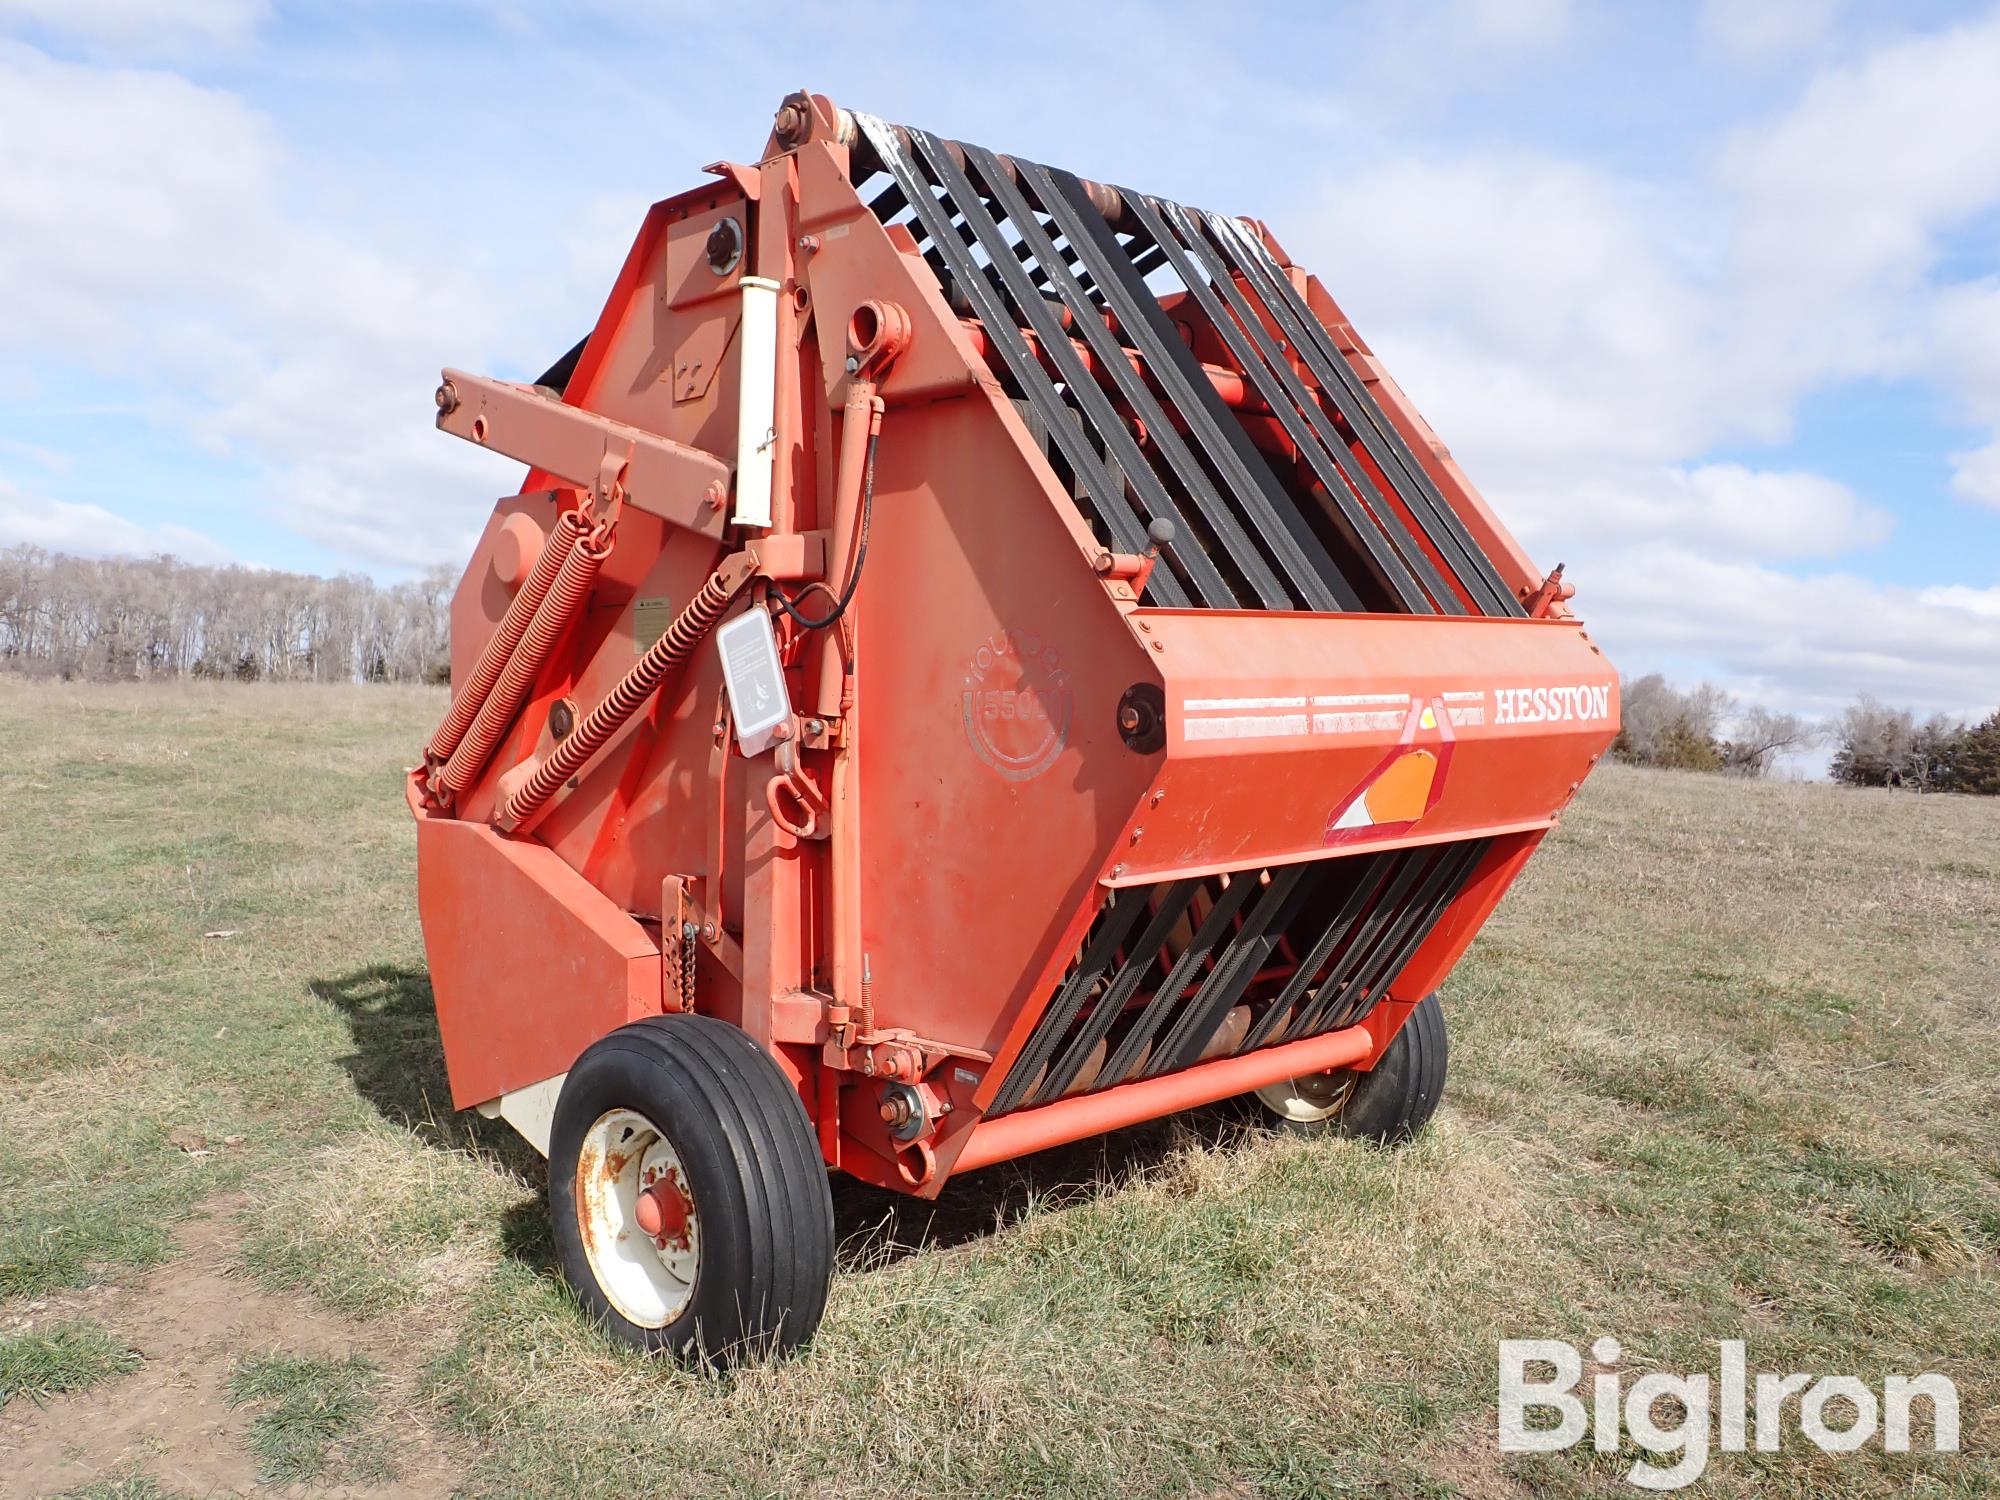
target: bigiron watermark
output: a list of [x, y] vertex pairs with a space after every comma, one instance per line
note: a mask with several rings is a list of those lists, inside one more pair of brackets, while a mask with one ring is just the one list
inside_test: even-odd
[[[1954, 1383], [1942, 1374], [1888, 1375], [1877, 1389], [1856, 1376], [1749, 1372], [1744, 1341], [1721, 1341], [1716, 1376], [1649, 1371], [1626, 1383], [1616, 1368], [1624, 1353], [1618, 1340], [1607, 1335], [1589, 1346], [1597, 1368], [1587, 1392], [1580, 1392], [1585, 1363], [1578, 1348], [1553, 1339], [1503, 1340], [1498, 1347], [1498, 1447], [1506, 1453], [1557, 1452], [1589, 1438], [1598, 1452], [1618, 1452], [1623, 1434], [1659, 1461], [1636, 1460], [1625, 1477], [1637, 1488], [1662, 1491], [1681, 1488], [1703, 1475], [1712, 1453], [1776, 1452], [1788, 1430], [1795, 1430], [1826, 1453], [1849, 1453], [1874, 1442], [1891, 1454], [1911, 1451], [1912, 1410], [1929, 1413], [1929, 1442], [1938, 1453], [1959, 1451], [1959, 1397]], [[1531, 1412], [1555, 1417], [1530, 1426]]]

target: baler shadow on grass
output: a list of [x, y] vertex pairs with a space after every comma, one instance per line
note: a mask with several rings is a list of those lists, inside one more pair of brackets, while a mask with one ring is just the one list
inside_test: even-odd
[[428, 974], [422, 967], [378, 961], [340, 976], [308, 980], [307, 990], [336, 1009], [349, 1029], [354, 1049], [335, 1058], [357, 1090], [389, 1123], [411, 1129], [428, 1142], [446, 1149], [473, 1151], [496, 1159], [500, 1166], [535, 1183], [542, 1179], [542, 1159], [527, 1143], [502, 1123], [453, 1109]]
[[837, 1174], [832, 1183], [840, 1269], [847, 1272], [884, 1267], [921, 1253], [956, 1248], [1001, 1231], [1034, 1214], [1107, 1196], [1161, 1168], [1180, 1150], [1195, 1145], [1224, 1149], [1265, 1131], [1236, 1100], [1150, 1121], [949, 1179], [935, 1200], [916, 1199]]
[[[1143, 1123], [950, 1180], [935, 1201], [893, 1193], [836, 1173], [833, 1191], [840, 1268], [847, 1272], [885, 1267], [917, 1254], [960, 1246], [1002, 1230], [1033, 1212], [1109, 1194], [1160, 1166], [1176, 1149], [1194, 1143], [1221, 1148], [1255, 1129], [1242, 1110], [1223, 1104]], [[391, 1125], [408, 1129], [432, 1148], [483, 1155], [537, 1190], [537, 1197], [503, 1209], [497, 1229], [503, 1251], [547, 1277], [556, 1277], [556, 1259], [544, 1205], [546, 1165], [540, 1156], [505, 1125], [452, 1109], [429, 977], [422, 967], [379, 961], [339, 976], [309, 980], [308, 991], [335, 1008], [349, 1029], [354, 1049], [335, 1058], [362, 1097]]]

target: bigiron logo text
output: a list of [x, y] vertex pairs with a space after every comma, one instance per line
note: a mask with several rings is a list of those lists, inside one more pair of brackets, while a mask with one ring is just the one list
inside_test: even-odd
[[[1635, 1461], [1624, 1477], [1638, 1489], [1677, 1490], [1701, 1477], [1716, 1446], [1724, 1453], [1775, 1452], [1791, 1430], [1828, 1454], [1850, 1453], [1874, 1442], [1891, 1454], [1911, 1451], [1913, 1413], [1928, 1417], [1928, 1445], [1938, 1453], [1957, 1453], [1959, 1446], [1959, 1397], [1954, 1383], [1943, 1374], [1889, 1375], [1876, 1386], [1851, 1375], [1749, 1372], [1743, 1340], [1721, 1341], [1717, 1377], [1649, 1370], [1626, 1384], [1617, 1368], [1624, 1353], [1618, 1339], [1606, 1336], [1589, 1346], [1597, 1366], [1587, 1397], [1576, 1390], [1583, 1380], [1583, 1356], [1567, 1342], [1549, 1339], [1505, 1340], [1498, 1347], [1498, 1448], [1507, 1453], [1558, 1452], [1589, 1438], [1598, 1453], [1615, 1453], [1625, 1437], [1661, 1462]], [[1555, 1417], [1530, 1425], [1530, 1411]]]

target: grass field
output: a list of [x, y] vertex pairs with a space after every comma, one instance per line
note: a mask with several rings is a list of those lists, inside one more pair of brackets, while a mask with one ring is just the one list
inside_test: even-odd
[[398, 778], [444, 701], [422, 690], [37, 686], [0, 678], [0, 1493], [170, 1497], [259, 1490], [357, 1495], [1206, 1495], [1567, 1496], [1621, 1492], [1633, 1453], [1502, 1457], [1493, 1439], [1496, 1342], [1503, 1337], [1622, 1338], [1622, 1371], [1715, 1369], [1717, 1339], [1746, 1338], [1753, 1369], [1952, 1375], [1964, 1399], [1963, 1455], [1823, 1454], [1793, 1434], [1779, 1453], [1716, 1455], [1693, 1495], [1976, 1495], [2000, 1489], [2000, 804], [1609, 769], [1599, 772], [1445, 990], [1455, 1070], [1438, 1124], [1406, 1152], [1267, 1136], [1213, 1111], [963, 1179], [936, 1208], [839, 1185], [843, 1264], [820, 1336], [799, 1361], [711, 1379], [624, 1355], [583, 1323], [552, 1271], [537, 1159], [496, 1125], [450, 1114], [413, 907], [412, 843]]

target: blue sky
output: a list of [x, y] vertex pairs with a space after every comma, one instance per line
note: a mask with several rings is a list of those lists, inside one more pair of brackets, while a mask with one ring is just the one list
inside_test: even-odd
[[394, 576], [462, 556], [489, 506], [519, 473], [430, 430], [428, 397], [441, 364], [532, 375], [588, 326], [646, 203], [693, 184], [709, 160], [754, 157], [782, 94], [804, 85], [853, 107], [1262, 220], [1324, 280], [1539, 561], [1566, 561], [1581, 611], [1622, 669], [1713, 679], [1743, 697], [1823, 713], [1863, 690], [1926, 710], [1989, 712], [2000, 699], [2000, 13], [1988, 6], [1807, 0], [1594, 6], [1560, 0], [1416, 0], [1395, 6], [802, 4], [742, 13], [711, 5], [269, 4], [256, 0], [0, 0], [0, 541]]

